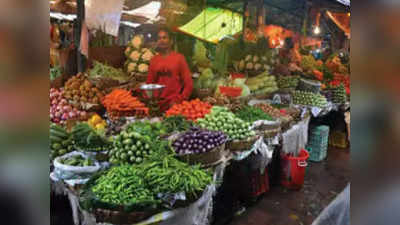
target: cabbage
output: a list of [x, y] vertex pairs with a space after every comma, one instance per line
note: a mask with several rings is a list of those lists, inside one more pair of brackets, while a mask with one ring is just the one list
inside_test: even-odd
[[129, 57], [129, 55], [131, 51], [131, 47], [127, 47], [125, 51], [125, 56], [128, 57]]
[[127, 71], [130, 73], [136, 71], [137, 64], [135, 63], [129, 63], [128, 66]]
[[234, 80], [234, 86], [241, 87], [242, 89], [241, 97], [242, 95], [242, 97], [247, 96], [250, 94], [250, 90], [248, 86], [245, 84], [246, 80], [245, 78], [240, 78], [239, 80], [239, 78]]
[[148, 48], [146, 52], [145, 50], [145, 52], [142, 56], [142, 59], [145, 61], [150, 61], [151, 59], [154, 55]]
[[135, 35], [131, 41], [132, 46], [136, 49], [140, 49], [143, 44], [143, 36], [139, 35]]
[[129, 57], [131, 60], [137, 62], [139, 60], [140, 56], [141, 55], [139, 51], [135, 50], [136, 51], [132, 51]]
[[148, 70], [148, 65], [143, 63], [138, 66], [138, 71], [141, 73], [146, 73]]
[[251, 70], [253, 69], [253, 63], [250, 62], [246, 64], [246, 69]]

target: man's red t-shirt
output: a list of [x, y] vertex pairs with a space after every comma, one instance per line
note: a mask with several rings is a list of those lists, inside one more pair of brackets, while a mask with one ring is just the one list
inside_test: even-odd
[[148, 77], [146, 83], [160, 84], [165, 86], [160, 96], [160, 97], [164, 99], [162, 103], [162, 108], [168, 107], [170, 104], [180, 102], [189, 98], [192, 92], [193, 88], [193, 82], [191, 77], [191, 73], [185, 59], [183, 55], [175, 52], [171, 52], [168, 56], [163, 56], [159, 54], [153, 57], [150, 62]]

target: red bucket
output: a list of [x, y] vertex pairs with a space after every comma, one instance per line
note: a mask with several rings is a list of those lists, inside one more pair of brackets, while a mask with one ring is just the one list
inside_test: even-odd
[[305, 149], [301, 149], [299, 156], [295, 157], [284, 154], [281, 155], [281, 163], [282, 169], [281, 184], [286, 187], [290, 189], [298, 190], [302, 188], [304, 183], [305, 171], [305, 170], [307, 166], [307, 159], [309, 158], [309, 154]]

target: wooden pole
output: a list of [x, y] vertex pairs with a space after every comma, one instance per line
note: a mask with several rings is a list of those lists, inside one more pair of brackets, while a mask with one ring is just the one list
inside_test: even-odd
[[82, 55], [82, 54], [79, 48], [80, 48], [81, 33], [82, 27], [82, 23], [85, 19], [85, 9], [84, 0], [77, 0], [77, 17], [75, 29], [74, 34], [75, 32], [75, 46], [77, 50], [77, 61], [78, 73], [80, 72], [84, 72], [86, 69], [86, 59], [84, 55]]

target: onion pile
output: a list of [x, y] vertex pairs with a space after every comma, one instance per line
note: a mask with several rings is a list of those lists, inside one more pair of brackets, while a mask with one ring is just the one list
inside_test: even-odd
[[68, 104], [68, 102], [63, 96], [64, 91], [61, 87], [61, 89], [50, 88], [50, 120], [55, 123], [61, 124], [65, 124], [66, 121], [70, 119], [80, 119], [84, 120], [87, 118], [87, 114], [85, 111], [81, 111]]
[[191, 154], [196, 154], [205, 153], [211, 151], [215, 148], [224, 144], [227, 140], [227, 136], [223, 132], [217, 131], [210, 131], [193, 128], [191, 131], [186, 132], [177, 139], [172, 145], [176, 153], [180, 155]]

